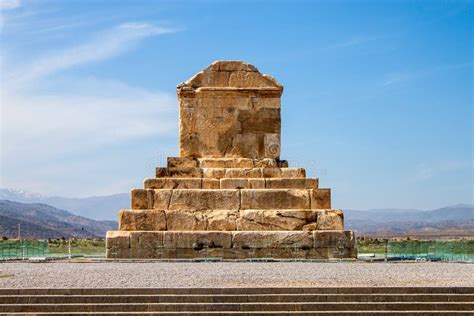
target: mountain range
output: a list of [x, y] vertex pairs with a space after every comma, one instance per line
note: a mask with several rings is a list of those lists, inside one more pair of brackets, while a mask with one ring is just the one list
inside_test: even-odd
[[5, 200], [0, 200], [0, 236], [5, 236], [11, 238], [18, 236], [18, 225], [20, 228], [20, 237], [25, 238], [47, 239], [52, 238], [67, 238], [71, 237], [82, 238], [104, 238], [107, 230], [117, 230], [117, 223], [112, 221], [97, 221], [75, 215], [70, 212], [53, 207], [49, 205], [37, 203], [22, 203]]
[[349, 229], [353, 229], [360, 235], [400, 236], [404, 236], [408, 235], [413, 236], [469, 236], [474, 237], [474, 205], [459, 204], [432, 210], [419, 210], [413, 209], [409, 210], [397, 209], [376, 209], [364, 211], [348, 210], [344, 210], [345, 222], [345, 226]]
[[[130, 196], [126, 193], [103, 196], [80, 198], [50, 197], [16, 190], [0, 189], [0, 200], [9, 200], [0, 202], [0, 235], [16, 236], [16, 224], [21, 222], [21, 226], [37, 232], [42, 236], [78, 236], [101, 237], [105, 236], [105, 231], [117, 229], [117, 222], [118, 210], [122, 208], [128, 208]], [[405, 235], [440, 236], [474, 236], [474, 205], [460, 204], [432, 210], [399, 209], [344, 210], [345, 222], [345, 228], [355, 230], [358, 235], [398, 236]]]
[[116, 220], [118, 214], [118, 210], [122, 208], [129, 208], [130, 204], [130, 194], [126, 193], [103, 196], [97, 196], [82, 198], [73, 198], [53, 196], [46, 196], [19, 190], [4, 189], [0, 189], [0, 200], [7, 200], [25, 203], [40, 203], [49, 205], [56, 208], [66, 210], [75, 214], [81, 216], [96, 220]]

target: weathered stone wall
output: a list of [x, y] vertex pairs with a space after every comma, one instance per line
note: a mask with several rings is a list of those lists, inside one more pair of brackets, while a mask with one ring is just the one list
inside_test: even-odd
[[275, 79], [260, 73], [254, 66], [241, 62], [215, 62], [177, 88], [180, 120], [179, 133], [180, 157], [232, 157], [255, 158], [280, 158], [280, 98], [283, 88]]

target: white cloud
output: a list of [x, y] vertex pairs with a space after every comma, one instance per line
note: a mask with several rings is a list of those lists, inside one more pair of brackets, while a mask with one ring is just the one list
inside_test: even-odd
[[[95, 78], [64, 77], [60, 72], [79, 65], [102, 61], [125, 52], [143, 39], [175, 31], [146, 23], [124, 23], [102, 33], [79, 45], [50, 53], [27, 61], [9, 60], [8, 69], [2, 69], [0, 132], [0, 159], [2, 163], [1, 186], [22, 188], [52, 194], [80, 195], [85, 193], [93, 194], [99, 190], [107, 190], [103, 185], [113, 180], [105, 177], [94, 180], [86, 173], [91, 170], [98, 170], [111, 159], [107, 149], [119, 144], [125, 148], [150, 138], [157, 139], [175, 134], [177, 129], [177, 108], [175, 96], [161, 91], [135, 87], [119, 81]], [[94, 161], [86, 161], [77, 157], [86, 156], [90, 153], [97, 153]], [[85, 174], [70, 175], [74, 168], [82, 170]], [[124, 160], [122, 156], [119, 160], [115, 160], [115, 165]], [[86, 186], [80, 183], [91, 182]], [[122, 148], [121, 153], [128, 151]]]
[[2, 155], [16, 155], [23, 150], [25, 154], [29, 151], [51, 155], [57, 154], [55, 148], [75, 150], [140, 137], [165, 134], [172, 131], [176, 122], [172, 120], [175, 115], [174, 97], [160, 91], [150, 91], [140, 88], [135, 88], [119, 82], [107, 82], [90, 79], [85, 81], [69, 80], [66, 84], [70, 92], [66, 93], [19, 95], [4, 95], [3, 109], [2, 114], [4, 118], [2, 127], [4, 140]]
[[442, 72], [449, 71], [453, 71], [462, 69], [471, 68], [472, 66], [472, 62], [467, 62], [465, 63], [461, 63], [457, 64], [447, 65], [438, 66], [426, 69], [417, 70], [397, 73], [390, 74], [386, 76], [386, 79], [382, 85], [387, 86], [403, 83], [409, 81], [414, 80], [436, 74]]
[[456, 172], [464, 169], [469, 167], [469, 162], [465, 161], [457, 160], [448, 160], [435, 162], [429, 164], [425, 163], [421, 163], [416, 166], [415, 181], [425, 181], [441, 175], [447, 173]]
[[0, 10], [8, 10], [17, 8], [21, 6], [20, 0], [0, 0]]
[[80, 45], [58, 51], [52, 52], [35, 60], [31, 63], [22, 66], [14, 65], [15, 71], [7, 71], [6, 80], [14, 87], [33, 81], [81, 64], [96, 62], [112, 57], [116, 56], [130, 48], [138, 41], [148, 37], [174, 32], [174, 29], [160, 27], [146, 23], [125, 23], [100, 34], [92, 39]]
[[346, 48], [359, 45], [364, 44], [368, 42], [375, 41], [382, 38], [383, 37], [373, 37], [365, 36], [362, 36], [358, 37], [354, 37], [350, 39], [343, 42], [337, 44], [332, 47], [335, 48]]

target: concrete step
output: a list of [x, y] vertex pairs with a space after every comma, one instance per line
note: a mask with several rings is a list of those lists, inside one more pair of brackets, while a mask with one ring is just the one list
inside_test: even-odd
[[331, 204], [330, 189], [221, 189], [219, 190], [211, 189], [135, 189], [131, 191], [131, 209], [184, 210], [228, 210], [251, 209], [331, 209]]
[[266, 294], [474, 294], [474, 287], [276, 287], [272, 288], [258, 287], [253, 288], [241, 287], [223, 287], [221, 288], [24, 288], [16, 289], [0, 288], [0, 295], [189, 295], [243, 295]]
[[219, 179], [209, 178], [180, 178], [164, 177], [162, 178], [150, 178], [144, 180], [144, 188], [147, 189], [262, 189], [266, 188], [271, 189], [318, 189], [318, 179], [308, 178], [223, 178]]
[[21, 312], [66, 312], [110, 312], [115, 311], [128, 312], [153, 311], [160, 312], [217, 311], [221, 312], [234, 311], [345, 311], [368, 310], [378, 311], [382, 310], [407, 311], [415, 311], [419, 310], [426, 311], [434, 310], [439, 311], [470, 311], [474, 312], [474, 303], [462, 302], [355, 302], [334, 302], [312, 303], [297, 303], [285, 302], [283, 303], [215, 303], [211, 304], [207, 303], [103, 303], [57, 304], [4, 304], [0, 305], [0, 313]]
[[0, 304], [49, 304], [56, 303], [60, 304], [85, 303], [248, 303], [263, 302], [268, 303], [277, 302], [377, 302], [474, 302], [474, 294], [267, 294], [241, 295], [243, 294], [231, 295], [227, 294], [221, 295], [134, 295], [125, 294], [127, 295], [0, 295]]

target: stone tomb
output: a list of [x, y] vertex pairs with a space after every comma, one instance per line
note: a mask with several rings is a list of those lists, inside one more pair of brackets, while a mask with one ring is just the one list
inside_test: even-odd
[[303, 168], [290, 168], [287, 161], [280, 159], [280, 98], [284, 88], [272, 77], [262, 74], [252, 65], [239, 61], [217, 61], [184, 83], [177, 87], [179, 106], [179, 147], [180, 157], [169, 157], [165, 168], [158, 167], [154, 178], [145, 179], [143, 189], [132, 189], [131, 194], [131, 208], [119, 211], [119, 230], [107, 232], [107, 258], [194, 258], [215, 257], [227, 259], [264, 258], [302, 258], [311, 259], [352, 258], [356, 256], [353, 232], [344, 230], [342, 211], [331, 208], [330, 189], [320, 188], [318, 179], [307, 178]]

